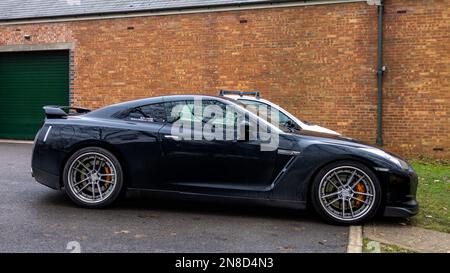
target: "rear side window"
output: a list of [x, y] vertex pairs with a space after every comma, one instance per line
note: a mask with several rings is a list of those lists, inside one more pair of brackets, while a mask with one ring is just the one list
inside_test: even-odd
[[131, 109], [125, 113], [122, 117], [124, 119], [133, 121], [150, 122], [155, 122], [162, 123], [166, 122], [166, 114], [165, 110], [164, 105], [163, 103], [159, 103], [155, 104], [152, 104], [138, 107]]

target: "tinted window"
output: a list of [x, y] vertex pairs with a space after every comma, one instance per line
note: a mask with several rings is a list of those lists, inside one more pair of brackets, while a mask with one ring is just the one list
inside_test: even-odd
[[[203, 105], [204, 109], [209, 106], [215, 107], [215, 109], [220, 110], [218, 114], [221, 114], [218, 116], [216, 116], [215, 113], [210, 116], [212, 117], [206, 117], [204, 118], [204, 122], [209, 122], [210, 119], [213, 118], [212, 124], [215, 125], [219, 125], [230, 128], [235, 128], [233, 127], [237, 126], [238, 114], [233, 108], [229, 106], [229, 107], [223, 103], [219, 101], [211, 100], [205, 100], [204, 102], [203, 100]], [[212, 110], [214, 113], [214, 110], [210, 108], [210, 112]]]
[[173, 123], [179, 120], [185, 121], [189, 121], [193, 122], [195, 120], [193, 108], [194, 106], [194, 102], [192, 101], [177, 101], [173, 102], [169, 102], [165, 103], [167, 115], [167, 122], [172, 123]]
[[132, 109], [126, 113], [123, 117], [124, 119], [133, 120], [131, 121], [153, 122], [166, 122], [166, 114], [164, 106], [162, 103], [157, 103], [159, 104], [154, 104], [137, 107]]
[[[182, 101], [170, 102], [166, 103], [167, 111], [168, 115], [167, 119], [170, 124], [179, 120], [190, 122], [200, 122], [205, 123], [214, 117], [213, 125], [235, 126], [237, 118], [237, 113], [226, 107], [224, 103], [214, 100], [202, 100], [202, 112], [196, 112], [194, 108], [194, 103], [193, 99], [188, 101]], [[205, 115], [206, 113], [204, 112], [208, 106], [215, 106], [214, 109], [209, 108], [210, 112], [211, 111], [219, 110], [218, 114], [221, 114], [221, 116], [215, 116], [215, 112], [209, 116]]]
[[[260, 117], [268, 121], [277, 126], [279, 125], [274, 122], [273, 123], [268, 114], [272, 111], [271, 106], [261, 102], [256, 101], [244, 100], [238, 100], [246, 105], [250, 105], [246, 109], [256, 114]], [[292, 120], [286, 115], [280, 111], [278, 111], [279, 115], [279, 119], [278, 121], [280, 125], [286, 125], [290, 121], [295, 124], [296, 123]], [[263, 106], [260, 109], [259, 106]], [[250, 106], [255, 106], [253, 107]]]

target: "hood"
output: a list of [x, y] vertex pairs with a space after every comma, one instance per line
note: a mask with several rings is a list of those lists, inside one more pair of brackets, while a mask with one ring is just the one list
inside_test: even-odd
[[315, 132], [328, 134], [333, 135], [341, 135], [341, 134], [337, 132], [327, 128], [316, 125], [311, 125], [303, 124], [302, 127], [302, 129], [309, 131]]
[[314, 137], [323, 138], [327, 142], [333, 143], [334, 142], [338, 144], [342, 144], [358, 148], [368, 149], [376, 149], [384, 152], [390, 155], [401, 159], [407, 161], [403, 157], [399, 155], [386, 150], [373, 144], [340, 135], [332, 134], [309, 130], [303, 129], [297, 133], [298, 135]]
[[[355, 139], [343, 136], [337, 133], [329, 133], [325, 131], [328, 130], [334, 132], [334, 131], [325, 128], [323, 128], [327, 130], [309, 130], [309, 128], [306, 128], [301, 130], [297, 133], [298, 135], [316, 137], [328, 139], [330, 142], [337, 141], [341, 143], [344, 142], [348, 142], [349, 145], [354, 146], [361, 146], [359, 145], [374, 147], [376, 146], [374, 146]], [[313, 127], [315, 126], [310, 126]]]

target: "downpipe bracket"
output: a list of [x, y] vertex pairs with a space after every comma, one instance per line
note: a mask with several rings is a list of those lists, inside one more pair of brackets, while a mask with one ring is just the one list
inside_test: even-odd
[[377, 69], [377, 75], [379, 76], [383, 76], [386, 70], [386, 66], [382, 66], [382, 67]]

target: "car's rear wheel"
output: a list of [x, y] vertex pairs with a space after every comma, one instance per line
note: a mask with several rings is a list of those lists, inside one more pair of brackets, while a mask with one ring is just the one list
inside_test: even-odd
[[378, 179], [370, 169], [360, 163], [348, 161], [341, 161], [329, 165], [320, 171], [313, 182], [311, 194], [312, 194], [312, 203], [316, 211], [327, 221], [338, 224], [356, 224], [368, 221], [376, 214], [381, 202], [381, 188]]
[[90, 208], [102, 208], [109, 205], [119, 197], [123, 187], [123, 173], [120, 163], [113, 154], [105, 149], [97, 147], [88, 147], [75, 152], [68, 160], [65, 166], [63, 176], [63, 181], [66, 192], [72, 201], [76, 203], [78, 206]]

